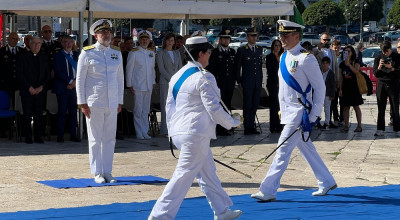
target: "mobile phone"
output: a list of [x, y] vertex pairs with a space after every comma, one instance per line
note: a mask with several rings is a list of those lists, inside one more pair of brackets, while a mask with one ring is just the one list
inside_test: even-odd
[[348, 51], [346, 50], [344, 50], [343, 53], [343, 60], [347, 60], [348, 55]]

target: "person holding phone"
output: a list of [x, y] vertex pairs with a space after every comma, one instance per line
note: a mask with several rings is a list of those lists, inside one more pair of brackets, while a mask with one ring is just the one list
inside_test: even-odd
[[378, 108], [377, 130], [374, 136], [383, 136], [385, 129], [385, 113], [387, 102], [387, 98], [389, 98], [390, 106], [393, 118], [393, 131], [397, 132], [400, 131], [399, 106], [399, 84], [400, 72], [399, 68], [400, 62], [400, 55], [392, 52], [391, 43], [387, 41], [383, 41], [380, 46], [382, 53], [375, 58], [374, 63], [374, 74], [378, 79], [378, 83], [376, 93]]
[[344, 107], [343, 116], [344, 114], [344, 128], [340, 131], [345, 132], [349, 132], [349, 117], [350, 107], [352, 106], [356, 113], [357, 123], [357, 127], [354, 132], [362, 132], [361, 121], [361, 111], [359, 105], [363, 104], [363, 100], [361, 95], [359, 92], [356, 75], [360, 70], [360, 66], [359, 62], [356, 58], [356, 54], [354, 48], [351, 46], [346, 46], [343, 51], [342, 57], [342, 61], [339, 66], [340, 77], [339, 90], [340, 102]]

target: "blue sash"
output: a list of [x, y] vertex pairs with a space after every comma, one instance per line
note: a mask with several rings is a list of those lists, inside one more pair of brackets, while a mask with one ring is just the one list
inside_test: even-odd
[[76, 72], [77, 70], [77, 62], [68, 54], [64, 52], [66, 51], [62, 50], [61, 51], [61, 52], [68, 61], [72, 66], [75, 70]]
[[304, 133], [305, 132], [311, 132], [313, 124], [311, 124], [309, 120], [308, 111], [306, 110], [311, 110], [312, 105], [307, 99], [307, 94], [311, 91], [311, 87], [310, 83], [304, 92], [303, 92], [301, 87], [297, 81], [295, 79], [289, 72], [287, 68], [285, 60], [287, 53], [286, 51], [282, 56], [280, 64], [281, 73], [283, 78], [287, 84], [289, 86], [297, 92], [301, 94], [302, 96], [302, 103], [301, 103], [304, 107], [302, 121], [301, 125], [300, 125]]
[[176, 99], [177, 95], [184, 81], [189, 77], [195, 73], [199, 71], [201, 71], [196, 67], [190, 67], [192, 68], [188, 68], [181, 76], [175, 84], [173, 88], [173, 96], [176, 101]]

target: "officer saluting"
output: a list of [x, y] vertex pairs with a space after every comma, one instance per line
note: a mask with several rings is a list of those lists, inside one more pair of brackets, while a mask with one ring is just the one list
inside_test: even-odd
[[84, 47], [79, 57], [78, 63], [76, 83], [77, 97], [77, 101], [86, 117], [87, 129], [89, 145], [89, 157], [91, 173], [95, 175], [95, 182], [100, 184], [106, 182], [113, 183], [117, 181], [111, 176], [115, 143], [115, 139], [117, 120], [117, 115], [121, 110], [121, 106], [123, 102], [124, 81], [123, 64], [121, 52], [110, 47], [111, 39], [111, 31], [112, 25], [110, 20], [102, 19], [94, 23], [90, 28], [90, 34], [94, 35], [97, 40], [96, 44], [90, 46]]
[[[315, 122], [321, 113], [325, 95], [325, 84], [316, 58], [299, 45], [300, 33], [304, 26], [285, 20], [278, 20], [282, 46], [288, 51], [282, 54], [280, 61], [280, 66], [278, 74], [279, 78], [279, 100], [281, 112], [281, 123], [285, 125], [282, 131], [278, 144], [285, 143], [278, 149], [268, 172], [260, 187], [260, 192], [251, 195], [252, 198], [264, 201], [274, 201], [280, 184], [280, 180], [288, 165], [292, 151], [297, 146], [299, 150], [311, 167], [318, 181], [319, 190], [311, 194], [314, 196], [322, 196], [326, 195], [328, 191], [336, 188], [336, 182], [320, 157], [310, 139], [305, 140], [301, 133], [296, 130], [299, 126], [305, 131], [310, 131], [309, 126], [311, 122]], [[311, 94], [314, 89], [314, 96]]]
[[262, 71], [262, 48], [256, 45], [257, 37], [257, 33], [256, 28], [250, 28], [246, 31], [248, 43], [244, 46], [240, 47], [237, 51], [235, 60], [236, 64], [236, 76], [238, 80], [238, 83], [243, 92], [243, 105], [244, 127], [244, 135], [255, 134], [261, 133], [255, 128], [255, 117], [257, 109], [259, 104], [260, 96], [262, 85], [262, 80], [263, 76]]
[[[226, 30], [219, 33], [219, 44], [217, 48], [213, 49], [209, 61], [209, 65], [206, 69], [210, 71], [215, 77], [219, 88], [221, 93], [221, 98], [227, 107], [231, 110], [231, 102], [236, 81], [236, 75], [234, 59], [235, 59], [235, 50], [229, 47], [229, 45], [231, 38], [229, 34], [230, 30]], [[216, 131], [217, 135], [224, 136], [231, 135], [226, 129], [219, 125], [217, 125]]]

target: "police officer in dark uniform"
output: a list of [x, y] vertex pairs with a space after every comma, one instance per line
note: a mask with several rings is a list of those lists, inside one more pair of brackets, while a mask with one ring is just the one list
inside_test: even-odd
[[243, 105], [244, 127], [244, 135], [257, 134], [261, 133], [256, 129], [254, 121], [256, 113], [259, 103], [262, 84], [263, 73], [262, 72], [262, 48], [256, 45], [257, 38], [258, 34], [257, 33], [256, 28], [250, 28], [246, 30], [247, 35], [247, 39], [248, 43], [242, 47], [238, 48], [237, 53], [235, 58], [236, 68], [236, 76], [238, 80], [238, 83], [243, 92]]
[[[219, 88], [221, 93], [221, 99], [230, 110], [231, 108], [231, 102], [236, 81], [236, 77], [235, 64], [234, 62], [235, 58], [235, 50], [229, 47], [229, 45], [231, 38], [229, 34], [230, 30], [226, 30], [219, 33], [219, 44], [217, 48], [213, 49], [209, 60], [209, 64], [206, 69], [210, 71], [215, 77]], [[226, 129], [219, 125], [217, 125], [216, 130], [217, 135], [224, 136], [231, 135]]]
[[51, 78], [49, 82], [49, 88], [52, 88], [53, 86], [54, 71], [53, 68], [53, 60], [54, 54], [62, 50], [63, 49], [61, 43], [52, 39], [52, 32], [53, 34], [51, 27], [47, 25], [46, 25], [42, 27], [41, 33], [43, 38], [43, 42], [40, 50], [46, 54], [47, 54], [50, 68], [51, 70]]

